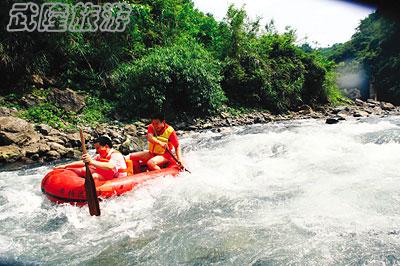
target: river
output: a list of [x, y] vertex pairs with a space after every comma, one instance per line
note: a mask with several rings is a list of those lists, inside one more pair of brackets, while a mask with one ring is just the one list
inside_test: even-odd
[[53, 204], [40, 192], [40, 182], [45, 173], [51, 169], [51, 165], [15, 171], [0, 171], [0, 264], [57, 265], [291, 265], [392, 265], [400, 264], [400, 116], [378, 119], [352, 120], [329, 126], [318, 120], [293, 121], [231, 128], [216, 132], [190, 133], [182, 139], [187, 165], [193, 174], [185, 173], [175, 178], [169, 177], [154, 180], [123, 196], [101, 202], [102, 217], [89, 217], [87, 208]]

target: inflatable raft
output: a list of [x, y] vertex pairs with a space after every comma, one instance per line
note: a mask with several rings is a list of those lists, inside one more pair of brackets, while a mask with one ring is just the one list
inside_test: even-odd
[[[68, 203], [80, 206], [86, 204], [86, 195], [84, 186], [85, 178], [80, 176], [73, 171], [66, 169], [54, 169], [43, 178], [41, 185], [41, 190], [52, 202], [59, 203]], [[176, 176], [180, 171], [179, 166], [172, 164], [164, 169], [149, 172], [145, 171], [137, 174], [105, 181], [95, 181], [96, 188], [98, 197], [101, 199], [117, 196], [132, 190], [141, 184], [149, 180], [165, 176]]]

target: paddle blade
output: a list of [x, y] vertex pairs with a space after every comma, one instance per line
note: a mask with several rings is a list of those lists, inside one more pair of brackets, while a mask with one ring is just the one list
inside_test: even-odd
[[[99, 201], [97, 197], [97, 194], [94, 180], [92, 176], [91, 172], [87, 163], [85, 163], [86, 170], [85, 181], [85, 185], [84, 183], [86, 193], [87, 203], [88, 201], [89, 212], [91, 216], [100, 216], [100, 212]], [[82, 129], [80, 129], [80, 135], [82, 147], [82, 150], [83, 154], [87, 153], [85, 142], [85, 140]]]
[[86, 196], [88, 204], [90, 216], [100, 216], [101, 212], [100, 213], [99, 201], [97, 195], [94, 179], [93, 178], [89, 168], [87, 164], [86, 166], [86, 170], [85, 185]]

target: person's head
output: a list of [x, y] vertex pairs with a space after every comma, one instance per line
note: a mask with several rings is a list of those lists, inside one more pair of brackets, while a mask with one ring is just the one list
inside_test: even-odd
[[151, 121], [153, 127], [158, 131], [162, 129], [163, 127], [164, 129], [165, 123], [165, 119], [163, 115], [161, 114], [156, 114], [154, 115], [153, 115], [151, 119], [152, 119], [152, 123]]
[[113, 147], [112, 142], [110, 138], [106, 136], [99, 136], [94, 143], [94, 147], [95, 147], [97, 153], [102, 157], [106, 157], [110, 149]]

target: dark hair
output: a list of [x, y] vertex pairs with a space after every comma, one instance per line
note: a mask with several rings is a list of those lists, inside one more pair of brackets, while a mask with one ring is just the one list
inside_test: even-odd
[[151, 117], [152, 120], [160, 120], [158, 121], [163, 122], [165, 119], [164, 115], [161, 113], [155, 113], [157, 114], [153, 114]]
[[106, 136], [101, 136], [97, 138], [94, 143], [98, 143], [102, 146], [104, 146], [108, 145], [110, 149], [111, 147], [112, 149], [113, 145], [112, 142], [110, 138]]

